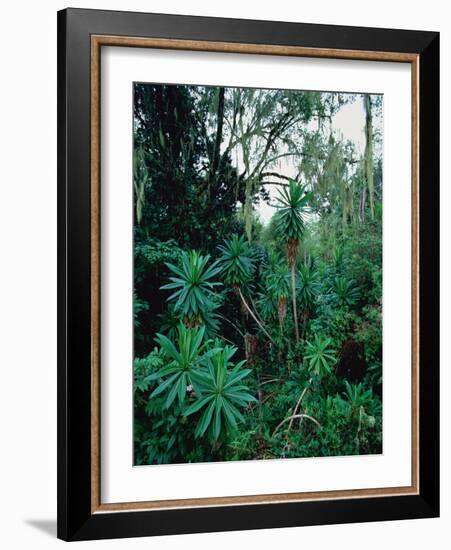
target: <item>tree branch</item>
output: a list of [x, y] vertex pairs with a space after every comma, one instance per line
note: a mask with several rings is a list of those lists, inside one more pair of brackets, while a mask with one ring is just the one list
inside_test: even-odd
[[321, 424], [313, 417], [309, 415], [305, 414], [298, 414], [296, 415], [292, 415], [286, 418], [281, 422], [279, 424], [274, 431], [272, 435], [272, 437], [274, 437], [282, 425], [292, 419], [299, 418], [306, 418], [313, 422], [314, 423], [320, 428], [321, 428]]

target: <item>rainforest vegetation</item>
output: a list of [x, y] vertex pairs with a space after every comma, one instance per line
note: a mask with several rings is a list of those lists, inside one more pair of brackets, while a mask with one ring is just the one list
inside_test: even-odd
[[[170, 463], [372, 454], [382, 452], [382, 96], [370, 95], [134, 83], [134, 460], [137, 465]], [[358, 133], [348, 131], [353, 123]]]

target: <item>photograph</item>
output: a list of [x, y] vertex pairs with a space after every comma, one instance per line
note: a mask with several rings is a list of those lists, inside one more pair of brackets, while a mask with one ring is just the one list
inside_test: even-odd
[[400, 12], [397, 26], [391, 5], [385, 21], [374, 11], [364, 19], [337, 11], [334, 25], [314, 16], [277, 11], [276, 20], [217, 15], [130, 11], [68, 8], [57, 11], [57, 47], [57, 246], [57, 538], [72, 541], [189, 534], [265, 530], [293, 527], [356, 524], [440, 517], [440, 177], [440, 32], [418, 29], [433, 22]]
[[383, 95], [374, 94], [133, 82], [133, 185], [134, 465], [142, 465], [382, 454], [382, 390], [383, 384], [382, 341]]

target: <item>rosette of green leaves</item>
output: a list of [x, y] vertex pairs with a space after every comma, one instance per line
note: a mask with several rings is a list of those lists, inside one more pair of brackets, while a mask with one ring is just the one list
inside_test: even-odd
[[[195, 370], [190, 376], [198, 399], [184, 411], [186, 417], [202, 410], [195, 432], [195, 436], [200, 438], [208, 431], [211, 440], [216, 441], [237, 428], [237, 423], [243, 421], [243, 416], [239, 409], [257, 400], [249, 392], [248, 387], [242, 382], [250, 373], [252, 369], [243, 369], [244, 360], [233, 365], [232, 358], [238, 349], [234, 346], [226, 345], [217, 353], [208, 355], [202, 359], [203, 368]], [[216, 341], [215, 348], [219, 345]]]
[[225, 282], [230, 285], [241, 286], [245, 285], [252, 277], [254, 269], [254, 264], [252, 256], [252, 252], [249, 244], [244, 237], [233, 234], [229, 240], [225, 240], [224, 244], [217, 246], [221, 253], [220, 262], [220, 266]]
[[308, 209], [309, 202], [312, 197], [312, 193], [307, 191], [306, 186], [299, 183], [291, 179], [288, 185], [280, 190], [276, 200], [276, 207], [278, 210], [276, 220], [276, 226], [279, 233], [283, 236], [285, 240], [298, 240], [302, 237], [305, 227], [305, 214]]
[[305, 311], [311, 311], [313, 308], [320, 292], [320, 287], [318, 273], [314, 267], [310, 264], [301, 264], [298, 271], [297, 287], [299, 306]]
[[208, 342], [203, 342], [205, 331], [205, 326], [198, 328], [187, 328], [181, 323], [178, 328], [178, 335], [176, 345], [168, 338], [161, 334], [157, 334], [156, 341], [160, 347], [162, 355], [166, 361], [166, 365], [157, 372], [149, 376], [147, 380], [149, 381], [159, 380], [160, 382], [150, 397], [155, 397], [161, 394], [166, 394], [166, 400], [164, 404], [164, 408], [169, 408], [176, 398], [183, 404], [188, 386], [192, 384], [192, 376], [194, 369], [199, 368], [200, 363], [221, 350], [213, 347], [208, 350]]
[[332, 345], [332, 339], [324, 336], [315, 335], [314, 340], [306, 342], [306, 352], [303, 358], [307, 361], [307, 365], [310, 372], [320, 378], [327, 374], [331, 373], [333, 365], [336, 363], [335, 351]]
[[360, 298], [360, 292], [356, 284], [352, 279], [350, 280], [345, 279], [344, 277], [339, 276], [334, 279], [333, 285], [330, 290], [334, 304], [335, 304], [341, 307], [345, 306], [350, 307], [354, 306], [358, 302]]
[[181, 263], [181, 268], [169, 263], [165, 263], [173, 274], [169, 279], [171, 282], [160, 288], [175, 291], [168, 297], [168, 301], [174, 301], [174, 307], [175, 311], [190, 319], [202, 319], [203, 312], [212, 309], [212, 295], [215, 287], [221, 286], [221, 283], [213, 280], [221, 270], [218, 266], [217, 261], [209, 266], [210, 255], [203, 256], [194, 250], [182, 252]]

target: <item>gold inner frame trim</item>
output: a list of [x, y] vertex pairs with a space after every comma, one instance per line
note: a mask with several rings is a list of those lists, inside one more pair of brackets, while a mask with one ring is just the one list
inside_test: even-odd
[[[102, 513], [138, 510], [160, 510], [165, 509], [277, 503], [395, 496], [419, 494], [419, 250], [419, 58], [418, 54], [288, 46], [136, 37], [101, 35], [91, 35], [91, 250], [91, 513]], [[412, 449], [412, 477], [410, 486], [310, 492], [184, 499], [135, 502], [101, 503], [100, 446], [100, 279], [101, 275], [100, 254], [100, 206], [101, 186], [100, 163], [101, 148], [100, 137], [100, 88], [101, 76], [100, 55], [102, 46], [128, 47], [287, 56], [410, 63], [411, 67], [412, 132], [411, 141], [412, 160], [411, 225], [412, 237], [411, 264], [412, 286], [411, 298], [412, 312], [412, 386], [411, 390], [412, 412], [411, 433]]]

